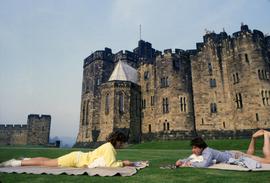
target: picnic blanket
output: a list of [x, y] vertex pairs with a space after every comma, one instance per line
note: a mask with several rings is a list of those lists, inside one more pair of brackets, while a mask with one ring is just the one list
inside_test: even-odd
[[219, 163], [215, 164], [207, 168], [214, 169], [229, 170], [244, 171], [270, 171], [270, 164], [261, 164], [261, 168], [255, 168], [251, 169], [243, 167], [244, 166], [235, 165], [224, 163]]
[[61, 174], [74, 175], [79, 175], [88, 174], [89, 176], [93, 176], [97, 175], [98, 176], [112, 176], [116, 175], [125, 176], [131, 176], [137, 173], [137, 170], [142, 169], [150, 165], [147, 163], [141, 163], [137, 165], [139, 166], [133, 167], [129, 166], [116, 168], [101, 167], [91, 168], [73, 168], [51, 167], [31, 166], [8, 167], [2, 167], [0, 168], [0, 172], [9, 173], [16, 173], [37, 174], [48, 174], [57, 175]]
[[[261, 164], [261, 168], [256, 168], [252, 169], [246, 168], [242, 166], [229, 164], [225, 163], [216, 163], [218, 164], [214, 164], [206, 168], [211, 169], [218, 169], [225, 170], [242, 171], [270, 171], [270, 164]], [[168, 165], [162, 166], [159, 168], [164, 169], [175, 169], [177, 168], [174, 164], [170, 164]]]

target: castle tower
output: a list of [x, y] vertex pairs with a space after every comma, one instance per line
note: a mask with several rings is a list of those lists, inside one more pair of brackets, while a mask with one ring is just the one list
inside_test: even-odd
[[194, 131], [194, 116], [192, 99], [191, 76], [190, 62], [188, 53], [182, 50], [176, 49], [174, 54], [171, 49], [164, 50], [164, 54], [157, 55], [153, 64], [142, 64], [139, 69], [139, 82], [141, 86], [142, 96], [142, 131], [144, 138], [152, 138], [153, 135], [159, 138], [176, 138], [176, 136], [183, 136], [183, 132], [190, 132], [190, 136]]
[[108, 82], [103, 84], [102, 83], [101, 96], [101, 115], [100, 124], [101, 130], [97, 141], [105, 141], [107, 136], [112, 132], [118, 129], [120, 129], [126, 133], [129, 137], [129, 142], [140, 142], [140, 125], [141, 127], [140, 118], [140, 88], [137, 84], [137, 70], [127, 64], [128, 63], [120, 59], [117, 64]]
[[204, 37], [204, 43], [197, 43], [197, 54], [192, 57], [192, 78], [196, 128], [198, 130], [239, 130], [261, 128], [269, 127], [269, 121], [270, 111], [266, 101], [269, 88], [269, 68], [268, 64], [269, 57], [267, 53], [266, 39], [260, 31], [255, 30], [252, 32], [247, 25], [242, 25], [239, 32], [234, 33], [232, 37], [228, 36], [224, 31], [219, 34], [207, 33]]
[[113, 56], [111, 49], [105, 47], [105, 50], [95, 52], [88, 57], [84, 61], [83, 80], [82, 85], [81, 104], [80, 121], [79, 132], [77, 138], [77, 143], [86, 143], [94, 141], [93, 137], [93, 133], [96, 134], [100, 129], [100, 102], [101, 98], [100, 87], [102, 83], [107, 82], [109, 78], [114, 67]]
[[36, 114], [30, 114], [29, 116], [28, 114], [27, 129], [28, 127], [27, 140], [27, 144], [36, 145], [45, 145], [49, 143], [50, 130], [51, 122], [51, 116], [49, 115], [42, 115], [40, 116]]

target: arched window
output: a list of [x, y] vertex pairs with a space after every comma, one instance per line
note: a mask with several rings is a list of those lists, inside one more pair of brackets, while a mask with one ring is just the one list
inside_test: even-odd
[[89, 108], [90, 102], [91, 101], [87, 100], [86, 105], [86, 118], [85, 116], [86, 122], [85, 120], [85, 125], [88, 125], [89, 124], [88, 117]]
[[258, 76], [260, 80], [261, 78], [261, 72], [262, 71], [258, 70]]
[[151, 133], [151, 124], [149, 124], [148, 127], [149, 133]]
[[105, 114], [109, 114], [109, 94], [106, 94], [105, 103]]
[[170, 130], [170, 125], [171, 124], [167, 123], [167, 130]]
[[164, 132], [166, 129], [166, 125], [167, 124], [163, 123], [163, 128]]
[[119, 112], [122, 113], [124, 112], [124, 96], [122, 92], [118, 94], [118, 98], [119, 96], [118, 101], [119, 99], [118, 103], [119, 101]]
[[211, 103], [210, 105], [211, 113], [216, 113], [217, 111], [217, 107], [216, 103]]

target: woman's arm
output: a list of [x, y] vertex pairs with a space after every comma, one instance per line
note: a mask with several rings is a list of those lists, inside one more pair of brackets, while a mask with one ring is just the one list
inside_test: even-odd
[[123, 161], [123, 166], [134, 166], [134, 163], [128, 160], [123, 160], [122, 163]]

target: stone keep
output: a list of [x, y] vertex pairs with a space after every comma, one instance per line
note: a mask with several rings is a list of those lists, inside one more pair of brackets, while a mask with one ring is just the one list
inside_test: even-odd
[[[130, 136], [130, 140], [137, 142], [142, 140], [163, 139], [188, 139], [198, 134], [210, 138], [221, 138], [248, 137], [256, 128], [270, 128], [270, 82], [269, 78], [270, 64], [270, 37], [257, 30], [251, 31], [247, 25], [241, 25], [240, 31], [236, 32], [231, 36], [224, 31], [220, 33], [208, 32], [203, 36], [203, 42], [196, 44], [196, 50], [167, 49], [163, 52], [153, 49], [151, 43], [140, 40], [137, 47], [132, 51], [123, 51], [113, 54], [108, 47], [101, 51], [96, 51], [84, 60], [84, 65], [80, 125], [77, 141], [77, 145], [88, 145], [94, 142], [104, 142], [111, 131], [121, 128]], [[120, 61], [125, 63], [137, 70], [137, 82], [135, 83], [127, 79], [124, 81], [120, 79], [109, 80]], [[124, 94], [124, 105], [128, 107], [124, 115], [119, 112], [119, 92]], [[139, 99], [141, 104], [136, 104]]]

